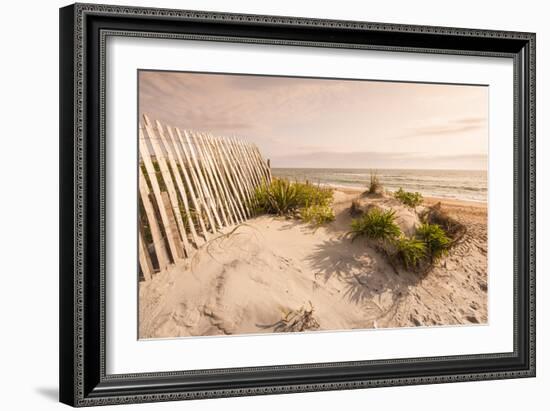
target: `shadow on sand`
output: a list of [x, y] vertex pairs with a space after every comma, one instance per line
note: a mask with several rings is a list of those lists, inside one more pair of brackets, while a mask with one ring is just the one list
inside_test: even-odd
[[316, 249], [307, 259], [316, 272], [316, 278], [320, 277], [326, 282], [334, 277], [343, 283], [343, 290], [342, 297], [347, 299], [357, 304], [362, 304], [375, 300], [385, 293], [389, 293], [392, 300], [392, 306], [399, 303], [409, 292], [410, 288], [421, 282], [422, 276], [402, 270], [397, 271], [386, 261], [386, 257], [369, 246], [367, 241], [363, 239], [358, 239], [352, 242], [347, 236], [341, 236], [343, 238], [327, 240], [318, 245]]

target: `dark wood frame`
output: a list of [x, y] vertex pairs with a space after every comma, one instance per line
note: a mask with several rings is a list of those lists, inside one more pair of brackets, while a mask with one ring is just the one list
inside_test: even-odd
[[[535, 376], [535, 34], [526, 33], [296, 18], [82, 4], [60, 8], [60, 401], [71, 405], [80, 406], [295, 392], [526, 377]], [[514, 352], [463, 356], [346, 362], [196, 371], [192, 370], [128, 375], [106, 375], [105, 368], [104, 234], [105, 230], [104, 95], [105, 38], [112, 35], [213, 40], [222, 41], [432, 53], [508, 57], [514, 60], [514, 220], [514, 274]]]

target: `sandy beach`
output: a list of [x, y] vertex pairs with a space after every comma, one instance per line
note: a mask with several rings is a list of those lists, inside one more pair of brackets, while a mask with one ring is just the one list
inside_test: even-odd
[[183, 336], [203, 336], [301, 331], [291, 319], [307, 314], [309, 330], [339, 330], [425, 326], [482, 324], [487, 322], [487, 208], [485, 203], [433, 198], [426, 198], [424, 204], [429, 206], [441, 202], [443, 210], [464, 224], [467, 230], [461, 241], [424, 276], [393, 266], [362, 237], [352, 241], [348, 234], [352, 217], [349, 212], [351, 203], [361, 193], [355, 190], [338, 188], [334, 192], [335, 221], [317, 228], [298, 220], [268, 215], [252, 218], [245, 223], [228, 229], [199, 249], [189, 261], [179, 263], [139, 284], [139, 338], [157, 338]]

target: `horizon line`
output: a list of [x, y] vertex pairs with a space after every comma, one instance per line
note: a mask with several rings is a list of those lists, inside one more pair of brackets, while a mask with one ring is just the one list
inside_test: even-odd
[[415, 168], [403, 168], [395, 167], [381, 168], [377, 168], [345, 167], [269, 167], [272, 169], [327, 169], [350, 170], [370, 170], [375, 172], [379, 170], [418, 170], [441, 171], [488, 171], [487, 168], [476, 169], [478, 168]]

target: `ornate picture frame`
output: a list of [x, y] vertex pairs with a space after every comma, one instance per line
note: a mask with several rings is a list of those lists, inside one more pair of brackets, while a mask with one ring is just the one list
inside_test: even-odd
[[[76, 4], [60, 9], [60, 328], [60, 401], [69, 405], [84, 406], [269, 394], [528, 377], [535, 377], [535, 34], [531, 33], [298, 18], [84, 4]], [[249, 367], [114, 374], [106, 372], [106, 274], [106, 254], [105, 233], [110, 222], [105, 210], [106, 189], [106, 143], [106, 40], [110, 37], [121, 37], [228, 42], [378, 51], [512, 59], [513, 63], [513, 143], [513, 159], [514, 219], [508, 223], [514, 226], [513, 350], [509, 352], [395, 359], [357, 360], [346, 362], [287, 364]]]

